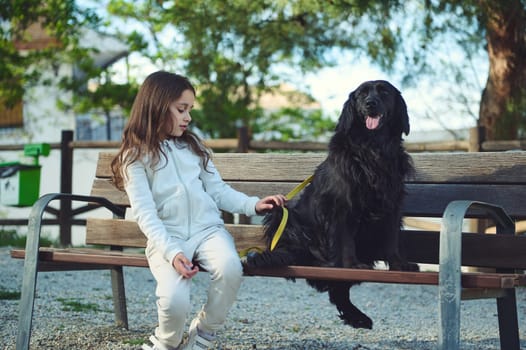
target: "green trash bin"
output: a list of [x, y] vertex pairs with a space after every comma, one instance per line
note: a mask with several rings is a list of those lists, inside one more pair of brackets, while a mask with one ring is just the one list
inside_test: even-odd
[[0, 203], [7, 206], [15, 206], [20, 207], [33, 205], [35, 201], [39, 198], [41, 170], [41, 166], [38, 163], [38, 156], [42, 155], [46, 156], [49, 155], [50, 148], [49, 144], [29, 144], [24, 147], [24, 157], [34, 157], [33, 164], [26, 164], [19, 162], [10, 162], [0, 163]]
[[18, 162], [9, 162], [5, 163], [0, 163], [0, 201], [3, 205], [12, 206], [31, 206], [39, 197], [41, 166], [37, 165], [29, 165], [21, 164]]

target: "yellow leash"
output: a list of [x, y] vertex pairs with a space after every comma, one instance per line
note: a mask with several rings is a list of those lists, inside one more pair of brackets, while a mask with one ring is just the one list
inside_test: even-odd
[[[275, 233], [271, 242], [270, 250], [272, 251], [275, 247], [281, 237], [285, 227], [288, 220], [288, 211], [286, 207], [283, 207], [283, 215], [280, 223]], [[315, 175], [311, 175], [298, 185], [286, 195], [287, 200], [291, 199], [295, 196], [311, 182], [314, 176]]]

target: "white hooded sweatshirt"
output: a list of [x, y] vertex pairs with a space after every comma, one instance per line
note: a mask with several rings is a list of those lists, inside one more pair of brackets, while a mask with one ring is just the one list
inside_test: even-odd
[[162, 141], [161, 148], [168, 158], [166, 159], [161, 155], [161, 161], [152, 169], [149, 158], [136, 161], [128, 166], [125, 181], [125, 189], [129, 198], [133, 216], [148, 240], [148, 244], [153, 244], [155, 248], [160, 250], [167, 261], [172, 262], [175, 256], [183, 250], [179, 242], [188, 240], [191, 236], [215, 229], [224, 225], [220, 210], [252, 216], [256, 214], [255, 207], [258, 197], [250, 197], [233, 189], [223, 181], [212, 161], [208, 162], [207, 169], [203, 169], [201, 158], [192, 152], [189, 146], [180, 141]]

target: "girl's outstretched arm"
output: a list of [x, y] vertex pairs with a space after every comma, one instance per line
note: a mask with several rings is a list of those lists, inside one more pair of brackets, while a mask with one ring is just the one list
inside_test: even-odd
[[276, 194], [276, 195], [267, 196], [259, 200], [256, 204], [256, 213], [261, 214], [273, 209], [275, 207], [279, 206], [283, 206], [286, 204], [287, 200], [285, 196], [280, 194]]

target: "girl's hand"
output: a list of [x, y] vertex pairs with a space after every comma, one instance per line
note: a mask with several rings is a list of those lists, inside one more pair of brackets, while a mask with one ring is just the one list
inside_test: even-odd
[[195, 276], [199, 270], [198, 266], [194, 266], [191, 261], [187, 259], [185, 255], [182, 253], [178, 253], [172, 262], [172, 265], [175, 269], [178, 272], [185, 278], [189, 279]]
[[273, 209], [274, 207], [279, 206], [283, 206], [286, 204], [287, 200], [285, 196], [280, 194], [269, 196], [268, 196], [261, 199], [256, 203], [256, 208], [255, 206], [256, 212], [257, 214], [261, 214]]

